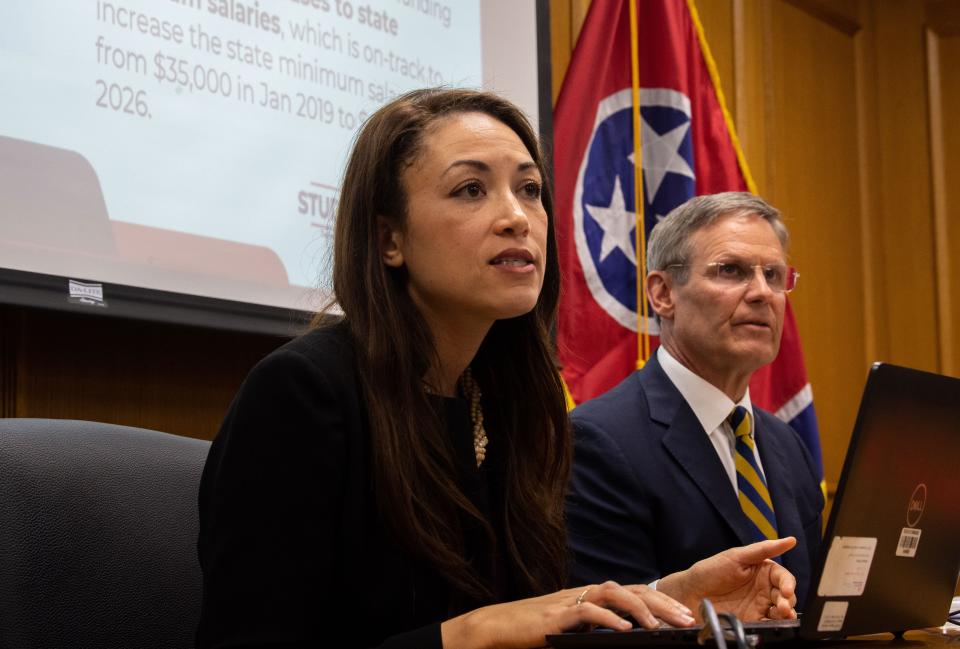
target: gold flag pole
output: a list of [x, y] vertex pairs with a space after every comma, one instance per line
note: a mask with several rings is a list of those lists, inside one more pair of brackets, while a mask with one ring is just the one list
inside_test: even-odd
[[637, 0], [629, 0], [631, 57], [633, 134], [634, 158], [634, 197], [636, 220], [635, 240], [637, 264], [636, 278], [637, 322], [638, 343], [637, 348], [637, 369], [642, 368], [650, 354], [650, 336], [648, 328], [647, 301], [645, 297], [646, 263], [643, 189], [640, 102], [639, 47]]

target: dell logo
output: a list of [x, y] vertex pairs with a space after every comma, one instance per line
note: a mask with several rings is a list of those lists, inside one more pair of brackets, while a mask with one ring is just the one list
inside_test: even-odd
[[915, 527], [919, 522], [925, 507], [927, 496], [927, 488], [924, 483], [920, 483], [915, 488], [908, 502], [907, 515], [907, 523], [908, 527]]

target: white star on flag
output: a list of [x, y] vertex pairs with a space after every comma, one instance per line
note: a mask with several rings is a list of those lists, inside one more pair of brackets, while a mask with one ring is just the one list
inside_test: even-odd
[[[687, 162], [680, 153], [679, 149], [690, 127], [689, 120], [660, 136], [645, 120], [641, 119], [642, 153], [642, 163], [647, 202], [653, 202], [665, 176], [669, 172], [677, 173], [695, 180], [695, 174]], [[631, 162], [635, 164], [634, 153], [627, 156]]]
[[633, 246], [634, 242], [634, 232], [636, 225], [636, 214], [626, 209], [620, 178], [616, 175], [612, 198], [608, 207], [587, 205], [586, 208], [591, 216], [604, 232], [601, 245], [600, 262], [604, 261], [615, 248], [619, 248], [629, 261], [636, 267], [636, 258]]

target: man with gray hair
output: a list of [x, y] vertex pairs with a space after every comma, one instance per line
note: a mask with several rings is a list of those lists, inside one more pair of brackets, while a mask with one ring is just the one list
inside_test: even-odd
[[819, 547], [823, 499], [813, 461], [798, 435], [788, 425], [751, 404], [748, 386], [753, 373], [777, 357], [784, 317], [786, 294], [796, 286], [797, 274], [785, 259], [789, 236], [777, 210], [758, 197], [746, 193], [730, 192], [696, 197], [671, 211], [651, 232], [647, 258], [647, 297], [660, 325], [660, 346], [647, 364], [604, 395], [580, 405], [572, 414], [576, 443], [567, 519], [572, 562], [571, 583], [595, 583], [610, 579], [624, 583], [650, 582], [723, 550], [767, 538], [796, 536], [798, 545], [781, 559], [797, 579], [797, 599], [803, 603]]

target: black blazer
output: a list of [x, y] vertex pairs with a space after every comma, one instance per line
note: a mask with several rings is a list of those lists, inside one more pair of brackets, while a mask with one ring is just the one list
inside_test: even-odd
[[[717, 453], [691, 408], [664, 372], [654, 355], [642, 370], [633, 373], [611, 391], [576, 408], [572, 414], [575, 438], [574, 467], [567, 507], [572, 584], [596, 583], [610, 578], [623, 583], [647, 583], [728, 548], [751, 542], [746, 518]], [[823, 499], [811, 457], [796, 432], [772, 415], [755, 407], [755, 437], [777, 518], [780, 536], [796, 535], [799, 544], [784, 556], [784, 565], [797, 577], [798, 599], [802, 606], [819, 549]]]
[[[200, 532], [198, 546], [204, 584], [201, 620], [196, 638], [198, 648], [245, 646], [317, 647], [335, 642], [341, 647], [441, 647], [440, 621], [449, 617], [450, 595], [440, 574], [410, 558], [378, 515], [371, 477], [369, 424], [355, 366], [353, 346], [344, 327], [311, 332], [272, 353], [251, 371], [231, 406], [206, 462], [200, 489]], [[476, 471], [467, 405], [463, 400], [445, 399], [450, 430], [462, 432], [464, 461]], [[468, 494], [483, 490], [466, 488]]]

